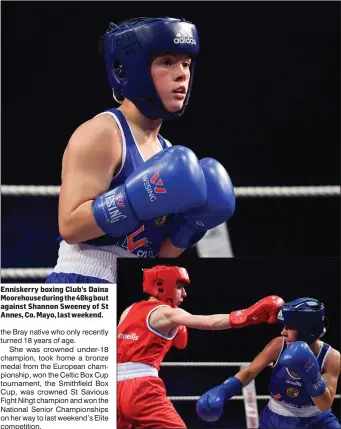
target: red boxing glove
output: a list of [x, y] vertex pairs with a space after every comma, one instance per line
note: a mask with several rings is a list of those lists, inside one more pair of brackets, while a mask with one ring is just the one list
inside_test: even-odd
[[186, 326], [180, 325], [179, 324], [178, 330], [176, 335], [173, 339], [172, 342], [172, 346], [173, 346], [179, 349], [184, 349], [187, 345], [188, 338], [188, 334]]
[[262, 299], [250, 307], [246, 309], [230, 312], [230, 322], [231, 328], [241, 328], [249, 325], [253, 325], [260, 324], [266, 322], [270, 324], [276, 323], [277, 319], [277, 314], [280, 308], [284, 303], [283, 299], [278, 296], [269, 296]]

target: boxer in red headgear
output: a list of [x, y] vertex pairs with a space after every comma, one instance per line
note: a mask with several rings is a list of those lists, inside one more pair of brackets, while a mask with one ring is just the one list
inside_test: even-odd
[[143, 269], [143, 291], [149, 295], [147, 300], [134, 303], [122, 313], [118, 326], [117, 357], [118, 368], [117, 373], [118, 389], [117, 398], [118, 416], [117, 429], [126, 429], [134, 427], [143, 428], [186, 428], [185, 424], [167, 397], [165, 387], [158, 375], [161, 363], [171, 346], [183, 349], [187, 344], [187, 327], [205, 330], [220, 330], [232, 328], [240, 328], [253, 324], [258, 324], [266, 322], [271, 324], [276, 323], [278, 309], [284, 302], [279, 296], [267, 296], [249, 308], [232, 312], [228, 314], [200, 315], [193, 315], [178, 307], [186, 296], [185, 286], [189, 285], [190, 281], [186, 268], [174, 266], [158, 265], [150, 269]]

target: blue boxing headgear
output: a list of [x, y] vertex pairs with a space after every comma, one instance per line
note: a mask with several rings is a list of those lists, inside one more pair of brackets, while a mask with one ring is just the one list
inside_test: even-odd
[[306, 297], [304, 298], [300, 298], [287, 303], [280, 307], [277, 317], [278, 322], [297, 329], [298, 333], [297, 340], [304, 341], [309, 344], [310, 344], [317, 339], [323, 336], [326, 331], [325, 326], [325, 311], [323, 303], [313, 298]]
[[[102, 39], [102, 44], [108, 78], [113, 91], [114, 99], [121, 104], [125, 97], [134, 103], [139, 110], [149, 119], [173, 119], [182, 115], [188, 103], [192, 86], [195, 63], [194, 59], [199, 51], [199, 40], [196, 27], [185, 19], [166, 18], [137, 18], [122, 22], [116, 25], [112, 23]], [[183, 54], [189, 55], [192, 59], [190, 67], [191, 75], [187, 94], [183, 106], [179, 111], [172, 113], [166, 110], [155, 88], [151, 74], [151, 62], [153, 56], [162, 55], [166, 53]]]

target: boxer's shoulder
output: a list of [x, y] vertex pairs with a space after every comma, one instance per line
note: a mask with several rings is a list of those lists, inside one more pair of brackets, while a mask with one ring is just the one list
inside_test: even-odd
[[281, 349], [283, 344], [283, 337], [279, 336], [274, 338], [268, 343], [269, 348], [270, 347], [274, 348], [278, 349], [277, 348]]
[[281, 337], [275, 337], [267, 344], [261, 353], [265, 355], [265, 354], [271, 358], [272, 362], [276, 362], [282, 350], [283, 346], [283, 338]]
[[101, 115], [90, 119], [81, 124], [75, 131], [72, 136], [82, 137], [83, 139], [85, 133], [88, 140], [99, 142], [113, 142], [117, 144], [121, 144], [122, 138], [120, 130], [117, 124], [110, 115]]
[[110, 120], [105, 114], [91, 119], [81, 124], [73, 133], [69, 141], [65, 153], [65, 157], [69, 153], [74, 152], [77, 156], [80, 152], [83, 154], [89, 153], [96, 157], [102, 154], [110, 159], [114, 157], [117, 162], [120, 158], [122, 150], [122, 136], [116, 122]]
[[341, 361], [341, 356], [339, 351], [331, 347], [327, 355], [325, 360], [324, 367], [325, 372], [336, 372], [340, 375]]

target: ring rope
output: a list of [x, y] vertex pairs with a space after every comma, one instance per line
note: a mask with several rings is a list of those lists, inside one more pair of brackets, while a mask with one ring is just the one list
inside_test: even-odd
[[[172, 401], [196, 401], [201, 397], [199, 396], [168, 396], [168, 399]], [[268, 399], [271, 397], [268, 395], [256, 395], [257, 399], [264, 400]], [[240, 395], [230, 398], [230, 400], [244, 400], [244, 396]]]
[[[172, 401], [196, 401], [201, 397], [199, 396], [168, 396], [168, 399]], [[256, 395], [256, 398], [260, 400], [266, 400], [270, 399], [270, 395]], [[244, 396], [240, 395], [230, 398], [230, 400], [243, 400], [245, 399]], [[336, 394], [338, 395], [335, 395], [335, 399], [340, 399], [340, 394]]]
[[[337, 196], [341, 194], [340, 190], [340, 186], [294, 186], [290, 187], [286, 186], [284, 187], [235, 187], [235, 193], [237, 197], [288, 197]], [[10, 185], [1, 185], [1, 191], [2, 195], [7, 196], [58, 196], [60, 191], [60, 186]], [[8, 268], [0, 270], [2, 278], [46, 278], [53, 270], [53, 268]]]
[[[187, 367], [233, 367], [238, 366], [238, 367], [250, 365], [250, 362], [162, 362], [160, 366], [165, 366], [172, 367], [170, 366], [180, 367], [178, 366]], [[201, 396], [169, 396], [168, 399], [172, 401], [197, 401]], [[256, 395], [256, 398], [260, 400], [266, 400], [271, 397], [268, 395]], [[245, 399], [243, 395], [238, 395], [230, 398], [236, 400], [243, 400]], [[335, 395], [335, 399], [340, 399], [340, 394]]]
[[251, 363], [249, 362], [163, 362], [162, 361], [161, 366], [166, 366], [170, 367], [174, 366], [179, 367], [231, 367], [248, 365]]
[[53, 270], [53, 268], [2, 268], [1, 271], [1, 277], [4, 278], [44, 278], [48, 276]]
[[[338, 196], [341, 194], [340, 190], [340, 186], [329, 185], [325, 186], [289, 186], [243, 187], [234, 187], [236, 197], [312, 197], [321, 196], [325, 197]], [[1, 185], [1, 192], [3, 196], [58, 196], [60, 191], [60, 186], [46, 186], [24, 185]]]

